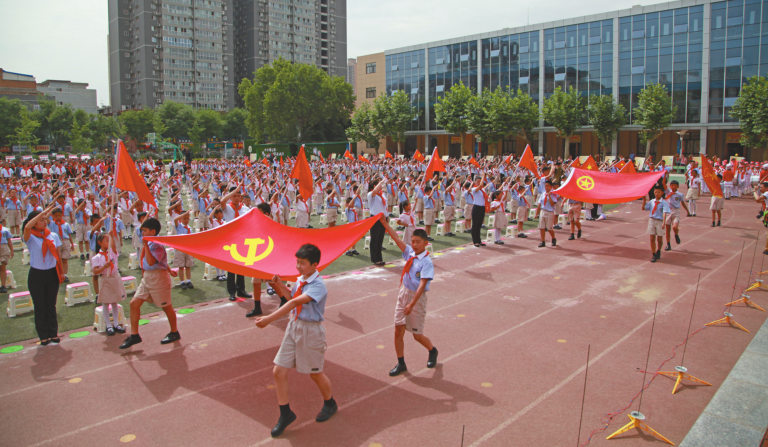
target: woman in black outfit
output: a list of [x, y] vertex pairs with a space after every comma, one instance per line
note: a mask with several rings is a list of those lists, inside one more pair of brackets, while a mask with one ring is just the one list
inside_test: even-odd
[[485, 246], [481, 238], [481, 231], [486, 212], [486, 205], [490, 205], [488, 198], [484, 190], [485, 185], [486, 175], [484, 174], [482, 178], [476, 177], [474, 181], [474, 185], [469, 189], [473, 199], [472, 218], [472, 224], [471, 231], [473, 243], [476, 247]]

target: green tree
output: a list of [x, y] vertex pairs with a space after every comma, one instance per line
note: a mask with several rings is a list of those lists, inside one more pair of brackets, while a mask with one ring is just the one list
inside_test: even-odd
[[20, 116], [21, 124], [16, 129], [15, 133], [9, 139], [11, 144], [21, 146], [26, 146], [28, 151], [38, 143], [39, 139], [36, 135], [36, 131], [40, 125], [40, 123], [31, 118], [26, 107], [22, 107], [20, 110]]
[[127, 110], [120, 115], [120, 119], [124, 127], [124, 132], [138, 144], [145, 141], [148, 133], [154, 132], [155, 119], [154, 118], [154, 110], [147, 108], [148, 109], [136, 110]]
[[465, 137], [470, 128], [467, 119], [468, 117], [470, 104], [475, 96], [470, 88], [461, 83], [454, 84], [448, 92], [442, 98], [438, 98], [437, 102], [434, 107], [435, 117], [435, 121], [437, 125], [444, 128], [447, 132], [461, 135], [461, 154], [464, 155], [464, 145]]
[[0, 146], [4, 146], [10, 144], [10, 140], [11, 136], [15, 135], [17, 128], [22, 125], [21, 109], [26, 107], [20, 100], [16, 99], [9, 100], [7, 97], [0, 97]]
[[505, 103], [510, 99], [503, 89], [499, 88], [492, 92], [486, 87], [480, 95], [474, 96], [469, 103], [467, 119], [469, 126], [477, 137], [478, 142], [488, 145], [497, 143], [503, 139], [504, 135], [511, 133], [513, 129], [510, 122], [502, 119], [498, 119], [499, 112], [504, 110]]
[[583, 98], [578, 93], [575, 89], [571, 86], [568, 92], [563, 92], [560, 87], [556, 88], [554, 93], [544, 103], [542, 114], [545, 120], [556, 128], [558, 137], [565, 138], [564, 157], [568, 156], [570, 139], [576, 131], [581, 128], [585, 117], [585, 110]]
[[647, 84], [639, 94], [637, 107], [633, 111], [633, 124], [642, 126], [641, 137], [641, 142], [646, 145], [645, 157], [649, 156], [651, 143], [656, 140], [671, 123], [677, 111], [677, 107], [672, 105], [672, 100], [665, 86], [661, 84]]
[[339, 120], [348, 123], [354, 107], [354, 97], [351, 86], [341, 78], [328, 76], [324, 71], [313, 65], [303, 64], [293, 64], [280, 58], [268, 66], [263, 67], [256, 71], [254, 82], [244, 78], [238, 89], [249, 113], [247, 123], [250, 135], [260, 142], [268, 140], [296, 143], [304, 141], [313, 129]]
[[163, 134], [166, 138], [183, 139], [188, 138], [190, 130], [194, 124], [196, 117], [196, 111], [189, 105], [168, 100], [163, 102], [163, 104], [155, 110], [155, 117], [165, 126], [166, 130]]
[[72, 151], [75, 153], [83, 153], [91, 151], [92, 141], [88, 136], [88, 131], [87, 124], [79, 124], [77, 120], [74, 120], [70, 134], [70, 143], [72, 147]]
[[592, 95], [587, 109], [589, 117], [589, 122], [593, 127], [602, 148], [601, 154], [605, 157], [605, 152], [612, 144], [618, 130], [627, 123], [626, 108], [621, 104], [615, 102], [612, 95]]
[[119, 119], [115, 116], [107, 116], [95, 114], [89, 123], [90, 137], [94, 146], [101, 147], [105, 147], [110, 139], [115, 138], [122, 138], [122, 135], [119, 130]]
[[219, 113], [213, 110], [198, 110], [195, 123], [199, 128], [199, 137], [203, 139], [206, 142], [216, 137], [218, 138], [221, 134], [223, 123], [221, 116]]
[[374, 100], [374, 104], [372, 110], [372, 124], [378, 134], [390, 137], [398, 146], [398, 154], [402, 154], [402, 144], [405, 140], [405, 132], [410, 130], [412, 121], [419, 115], [412, 107], [409, 95], [402, 91], [397, 91], [391, 96], [383, 94]]
[[368, 102], [362, 104], [357, 109], [352, 117], [350, 126], [346, 130], [346, 136], [350, 142], [364, 142], [376, 149], [375, 150], [377, 155], [379, 150], [381, 136], [377, 131], [373, 124], [373, 110]]
[[539, 127], [539, 122], [540, 114], [537, 102], [533, 101], [529, 95], [519, 90], [516, 93], [508, 89], [502, 89], [498, 88], [494, 93], [496, 98], [492, 112], [491, 118], [494, 122], [494, 126], [502, 136], [512, 135], [516, 135], [522, 138], [529, 144], [534, 141], [534, 128]]
[[765, 147], [768, 142], [768, 78], [755, 76], [749, 79], [742, 88], [739, 97], [730, 112], [730, 116], [739, 120], [742, 132], [741, 143], [746, 147], [760, 148]]
[[225, 140], [244, 140], [248, 135], [248, 129], [246, 122], [248, 118], [248, 114], [247, 110], [240, 108], [235, 108], [228, 111], [223, 117], [223, 124], [221, 132], [221, 138]]

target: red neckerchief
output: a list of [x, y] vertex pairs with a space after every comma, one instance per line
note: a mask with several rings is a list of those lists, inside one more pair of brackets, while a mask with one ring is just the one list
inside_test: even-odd
[[654, 207], [652, 211], [651, 216], [653, 216], [654, 215], [658, 205], [661, 202], [656, 199], [654, 199], [655, 201]]
[[54, 222], [58, 227], [58, 233], [61, 239], [63, 239], [63, 234], [62, 225], [65, 223], [62, 221], [54, 221]]
[[490, 212], [490, 205], [489, 198], [487, 194], [484, 189], [480, 189], [484, 197], [485, 207], [485, 211], [486, 213]]
[[41, 232], [35, 229], [31, 229], [31, 234], [37, 237], [42, 239], [42, 243], [41, 252], [44, 259], [48, 251], [53, 255], [56, 260], [56, 268], [59, 280], [59, 282], [64, 282], [64, 276], [62, 268], [62, 262], [60, 258], [54, 242], [46, 237], [50, 234], [50, 229], [46, 228]]
[[184, 224], [181, 225], [186, 229], [187, 233], [188, 234], [192, 234], [192, 233], [188, 225]]
[[401, 278], [400, 285], [402, 285], [402, 282], [404, 277], [410, 270], [414, 261], [414, 260], [417, 256], [418, 255], [414, 255], [409, 258], [406, 263], [401, 274]]
[[239, 204], [237, 208], [236, 208], [230, 203], [229, 205], [233, 210], [235, 214], [235, 218], [239, 217], [240, 214], [239, 211], [242, 207], [242, 203]]
[[[305, 281], [301, 281], [297, 289], [292, 298], [293, 299], [294, 299], [298, 297], [302, 294], [302, 287], [309, 283]], [[302, 309], [303, 305], [299, 303], [299, 305], [295, 307], [295, 317], [294, 321], [296, 321]]]

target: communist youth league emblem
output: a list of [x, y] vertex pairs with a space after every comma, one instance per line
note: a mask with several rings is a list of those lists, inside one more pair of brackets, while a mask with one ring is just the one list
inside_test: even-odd
[[270, 255], [273, 249], [273, 240], [268, 236], [268, 243], [266, 248], [258, 255], [258, 247], [266, 242], [262, 239], [258, 238], [253, 238], [245, 239], [244, 245], [248, 246], [247, 255], [243, 257], [237, 249], [237, 244], [234, 244], [223, 246], [223, 249], [230, 252], [231, 257], [237, 262], [241, 262], [246, 266], [251, 266], [255, 263], [265, 258]]
[[593, 189], [595, 185], [594, 180], [589, 176], [585, 175], [579, 178], [578, 178], [576, 183], [579, 188], [583, 190], [588, 190], [586, 191]]

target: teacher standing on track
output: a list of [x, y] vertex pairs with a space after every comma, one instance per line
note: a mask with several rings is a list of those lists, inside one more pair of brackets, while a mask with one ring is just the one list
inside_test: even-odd
[[485, 174], [481, 177], [476, 177], [474, 180], [474, 185], [469, 189], [472, 196], [473, 204], [471, 216], [472, 222], [471, 232], [473, 243], [475, 247], [485, 246], [481, 239], [481, 229], [484, 222], [486, 210], [486, 205], [490, 205], [486, 192], [484, 191], [486, 176]]

